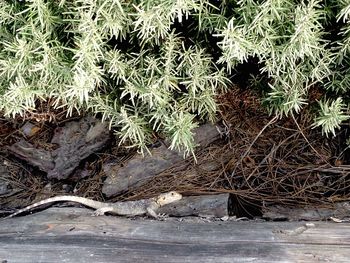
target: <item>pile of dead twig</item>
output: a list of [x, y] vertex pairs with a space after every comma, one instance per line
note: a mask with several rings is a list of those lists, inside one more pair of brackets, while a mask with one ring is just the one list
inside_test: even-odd
[[346, 152], [341, 150], [342, 142], [342, 134], [338, 134], [338, 139], [326, 139], [319, 130], [311, 128], [312, 119], [307, 108], [296, 120], [293, 116], [279, 120], [267, 115], [260, 105], [257, 99], [251, 93], [233, 92], [231, 94], [223, 96], [222, 119], [225, 127], [222, 132], [226, 139], [203, 150], [197, 154], [197, 163], [190, 161], [185, 161], [165, 171], [151, 181], [134, 191], [133, 195], [143, 195], [162, 191], [175, 190], [190, 194], [217, 193], [230, 192], [243, 201], [261, 205], [267, 204], [331, 206], [334, 202], [348, 200], [350, 196], [350, 168], [344, 160]]

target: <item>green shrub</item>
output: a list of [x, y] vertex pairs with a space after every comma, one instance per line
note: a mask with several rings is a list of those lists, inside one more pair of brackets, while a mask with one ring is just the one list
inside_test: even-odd
[[297, 112], [308, 102], [307, 95], [311, 86], [325, 87], [329, 94], [320, 101], [319, 116], [315, 118], [315, 126], [321, 126], [325, 134], [334, 133], [341, 123], [349, 118], [347, 96], [350, 80], [348, 52], [350, 47], [350, 4], [345, 1], [306, 1], [278, 0], [256, 1], [251, 0], [231, 1], [187, 0], [46, 0], [12, 1], [0, 0], [0, 109], [7, 116], [23, 115], [27, 110], [34, 110], [38, 100], [54, 99], [54, 107], [66, 107], [69, 114], [87, 110], [100, 115], [116, 130], [122, 141], [143, 151], [147, 148], [153, 131], [165, 134], [171, 141], [170, 148], [183, 150], [185, 155], [193, 152], [195, 146], [192, 131], [200, 121], [215, 120], [217, 109], [216, 95], [227, 88], [230, 82], [226, 75], [234, 70], [238, 64], [247, 62], [249, 58], [257, 58], [268, 91], [264, 100], [270, 112], [281, 116]]
[[270, 112], [281, 116], [300, 111], [303, 106], [308, 103], [307, 95], [311, 86], [318, 86], [334, 91], [331, 95], [335, 98], [333, 102], [327, 99], [320, 100], [319, 116], [315, 118], [315, 126], [321, 126], [324, 134], [335, 133], [334, 129], [339, 127], [340, 123], [350, 117], [346, 115], [348, 110], [340, 97], [346, 93], [350, 87], [350, 76], [348, 56], [350, 45], [350, 3], [346, 1], [323, 1], [313, 0], [309, 1], [277, 0], [258, 1], [242, 0], [236, 3], [234, 14], [228, 21], [227, 25], [216, 35], [222, 39], [218, 43], [222, 50], [222, 55], [218, 61], [226, 64], [229, 72], [239, 63], [246, 62], [248, 58], [253, 57], [258, 59], [260, 66], [260, 72], [269, 80], [264, 84], [269, 86], [268, 93], [264, 100]]
[[107, 0], [48, 1], [44, 0], [18, 1], [8, 1], [0, 0], [1, 43], [0, 60], [0, 89], [1, 95], [0, 108], [6, 115], [15, 116], [35, 107], [36, 100], [55, 99], [55, 106], [66, 106], [70, 114], [75, 110], [90, 110], [95, 113], [101, 113], [104, 120], [110, 121], [110, 126], [117, 129], [122, 141], [126, 141], [142, 150], [146, 149], [152, 130], [165, 133], [171, 141], [171, 148], [184, 150], [185, 155], [193, 152], [194, 146], [192, 130], [197, 126], [198, 118], [214, 120], [217, 109], [215, 95], [227, 86], [228, 81], [223, 70], [218, 69], [210, 54], [206, 50], [206, 45], [195, 36], [187, 38], [174, 26], [191, 17], [195, 31], [212, 31], [216, 24], [209, 19], [215, 16], [217, 9], [204, 0], [133, 1]]

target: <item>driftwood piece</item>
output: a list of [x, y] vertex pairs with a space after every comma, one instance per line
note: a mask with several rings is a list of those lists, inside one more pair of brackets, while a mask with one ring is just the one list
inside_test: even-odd
[[152, 150], [152, 156], [148, 155], [144, 157], [140, 155], [136, 155], [122, 167], [118, 164], [112, 163], [110, 162], [103, 165], [103, 170], [107, 177], [104, 183], [102, 191], [108, 197], [124, 192], [130, 187], [136, 187], [142, 184], [160, 172], [166, 169], [182, 159], [181, 155], [177, 152], [169, 150], [163, 145]]
[[247, 222], [203, 222], [199, 223], [181, 222], [176, 220], [160, 221], [136, 219], [132, 220], [126, 218], [109, 216], [91, 217], [91, 212], [85, 209], [59, 208], [52, 208], [32, 215], [0, 221], [0, 260], [11, 263], [22, 262], [171, 262], [322, 262], [348, 262], [350, 255], [350, 224], [343, 224], [316, 222], [306, 224], [301, 222], [271, 222], [267, 223]]
[[24, 140], [20, 141], [7, 148], [10, 152], [34, 166], [47, 173], [48, 178], [65, 179], [76, 169], [80, 162], [88, 156], [104, 147], [109, 138], [109, 132], [108, 125], [99, 121], [95, 118], [89, 116], [83, 118], [78, 121], [67, 122], [63, 127], [56, 128], [51, 143], [56, 144], [58, 147], [52, 151], [47, 151], [43, 149], [39, 149]]
[[54, 160], [52, 156], [52, 153], [44, 149], [41, 149], [36, 147], [30, 143], [22, 139], [21, 140], [8, 147], [7, 148], [10, 152], [19, 158], [29, 163], [30, 165], [38, 167], [41, 170], [47, 172], [53, 169], [54, 169], [55, 165]]
[[[131, 187], [136, 187], [141, 185], [149, 180], [156, 175], [169, 168], [177, 162], [182, 161], [182, 153], [170, 150], [163, 145], [159, 147], [151, 150], [151, 155], [147, 155], [143, 158], [140, 154], [135, 156], [121, 167], [121, 164], [109, 162], [102, 167], [107, 177], [103, 186], [103, 193], [108, 197], [119, 194], [127, 190]], [[206, 146], [219, 138], [219, 134], [215, 125], [206, 124], [201, 126], [194, 131], [195, 135], [195, 142], [203, 147]]]
[[228, 216], [228, 204], [229, 194], [220, 194], [216, 195], [206, 195], [185, 197], [179, 201], [175, 203], [170, 204], [159, 209], [157, 213], [164, 214], [174, 216], [200, 216], [207, 217], [205, 216], [217, 217], [221, 217]]
[[335, 218], [340, 220], [349, 219], [350, 217], [350, 202], [341, 202], [336, 204], [334, 208], [310, 207], [300, 208], [291, 208], [283, 206], [273, 206], [265, 207], [263, 213], [263, 218], [271, 220], [287, 220], [291, 221], [306, 220], [327, 220], [331, 218]]
[[94, 117], [88, 116], [78, 121], [80, 122], [73, 122], [67, 123], [64, 127], [56, 129], [54, 136], [51, 142], [59, 145], [59, 147], [53, 151], [52, 155], [55, 161], [55, 169], [48, 171], [48, 178], [66, 179], [77, 166], [78, 166], [81, 161], [93, 153], [103, 148], [109, 138], [109, 131], [107, 123], [103, 123]]

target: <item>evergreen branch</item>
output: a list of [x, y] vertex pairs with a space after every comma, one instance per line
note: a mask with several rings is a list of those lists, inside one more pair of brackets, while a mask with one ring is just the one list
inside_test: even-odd
[[334, 101], [330, 101], [328, 100], [319, 102], [320, 110], [320, 115], [316, 118], [314, 123], [314, 127], [318, 127], [321, 126], [322, 128], [322, 133], [327, 135], [325, 136], [327, 136], [331, 133], [334, 137], [335, 135], [335, 129], [339, 129], [340, 127], [340, 123], [350, 118], [350, 116], [345, 114], [346, 109], [346, 105], [343, 103], [342, 98], [338, 98]]

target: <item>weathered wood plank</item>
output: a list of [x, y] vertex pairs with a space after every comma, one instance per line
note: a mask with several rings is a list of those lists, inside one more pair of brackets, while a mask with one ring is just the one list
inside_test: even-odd
[[159, 262], [310, 262], [348, 262], [350, 255], [350, 224], [340, 224], [320, 222], [313, 222], [314, 226], [299, 222], [292, 223], [282, 222], [259, 223], [253, 222], [180, 222], [177, 218], [164, 221], [146, 220], [140, 218], [133, 220], [125, 218], [108, 216], [98, 217], [91, 217], [91, 211], [85, 209], [71, 208], [52, 208], [32, 215], [0, 221], [0, 260], [6, 260], [10, 262]]
[[342, 219], [346, 219], [350, 217], [350, 202], [340, 202], [335, 204], [333, 208], [313, 207], [298, 208], [292, 207], [294, 208], [283, 206], [271, 206], [265, 207], [263, 213], [263, 217], [272, 220], [289, 220], [293, 221], [300, 220], [306, 220], [310, 221], [314, 220], [316, 221], [328, 219], [332, 217], [342, 220]]
[[221, 217], [228, 216], [228, 206], [229, 194], [217, 194], [215, 195], [207, 195], [195, 196], [183, 197], [180, 201], [161, 207], [158, 211], [158, 213], [181, 217], [186, 216], [206, 216]]

